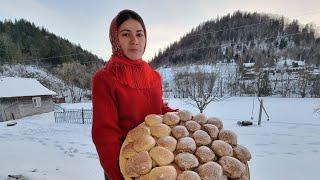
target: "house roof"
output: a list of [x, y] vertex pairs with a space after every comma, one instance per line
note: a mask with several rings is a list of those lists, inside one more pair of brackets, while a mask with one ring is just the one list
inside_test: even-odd
[[56, 93], [55, 92], [50, 90], [43, 86], [40, 82], [33, 78], [29, 78], [11, 77], [0, 77], [0, 98], [9, 97], [15, 97], [30, 96], [51, 95], [56, 95]]

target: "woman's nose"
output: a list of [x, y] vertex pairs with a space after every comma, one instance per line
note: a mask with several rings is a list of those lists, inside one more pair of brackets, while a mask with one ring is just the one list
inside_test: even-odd
[[132, 44], [138, 44], [138, 42], [139, 42], [137, 37], [132, 35], [130, 41]]

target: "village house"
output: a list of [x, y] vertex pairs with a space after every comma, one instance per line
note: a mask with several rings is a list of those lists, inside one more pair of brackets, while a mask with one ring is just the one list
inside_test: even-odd
[[57, 94], [43, 86], [40, 82], [33, 78], [6, 77], [0, 77], [0, 122], [15, 119], [21, 118], [27, 116], [49, 112], [54, 111], [54, 104], [52, 98], [53, 95]]

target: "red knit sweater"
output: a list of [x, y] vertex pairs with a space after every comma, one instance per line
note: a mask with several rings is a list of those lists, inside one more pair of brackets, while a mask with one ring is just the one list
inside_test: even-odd
[[149, 114], [163, 114], [172, 111], [177, 111], [163, 105], [162, 95], [161, 78], [159, 74], [155, 71], [145, 62], [141, 60], [131, 60], [112, 56], [111, 60], [93, 76], [92, 83], [93, 120], [92, 129], [92, 138], [97, 150], [102, 167], [110, 180], [115, 180], [122, 179], [118, 163], [119, 153], [122, 143], [129, 131], [144, 121], [144, 117]]

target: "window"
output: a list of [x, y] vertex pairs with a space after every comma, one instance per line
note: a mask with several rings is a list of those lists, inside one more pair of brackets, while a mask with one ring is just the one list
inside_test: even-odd
[[34, 97], [32, 98], [33, 104], [33, 106], [36, 107], [41, 107], [41, 97]]

